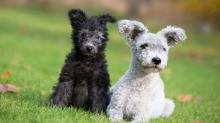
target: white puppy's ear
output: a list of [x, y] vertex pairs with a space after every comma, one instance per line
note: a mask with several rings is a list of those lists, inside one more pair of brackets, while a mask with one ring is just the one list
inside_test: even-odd
[[148, 30], [144, 25], [143, 23], [137, 21], [131, 20], [120, 20], [119, 22], [118, 20], [118, 24], [119, 32], [129, 41], [133, 41], [141, 34], [146, 31], [147, 33], [148, 31]]
[[167, 26], [167, 27], [158, 32], [158, 34], [166, 39], [167, 41], [168, 46], [173, 46], [178, 43], [180, 42], [184, 42], [182, 41], [186, 40], [187, 37], [184, 30], [181, 28], [176, 27], [172, 26]]

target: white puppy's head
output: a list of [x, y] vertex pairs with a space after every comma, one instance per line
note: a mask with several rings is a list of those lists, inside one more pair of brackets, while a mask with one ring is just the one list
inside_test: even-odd
[[133, 57], [137, 58], [138, 63], [142, 65], [145, 68], [154, 72], [158, 72], [160, 70], [165, 68], [167, 64], [168, 58], [168, 54], [169, 48], [180, 42], [184, 41], [186, 39], [186, 35], [184, 30], [180, 28], [171, 26], [168, 26], [165, 28], [156, 33], [150, 33], [143, 23], [137, 21], [129, 20], [120, 20], [118, 23], [119, 32], [124, 36], [127, 41], [128, 44], [131, 48], [133, 53]]

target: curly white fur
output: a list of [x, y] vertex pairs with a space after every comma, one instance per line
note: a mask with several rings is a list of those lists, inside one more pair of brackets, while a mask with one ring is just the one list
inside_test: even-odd
[[[185, 33], [183, 29], [170, 26], [162, 30], [155, 34], [149, 32], [147, 28], [141, 22], [128, 20], [122, 20], [118, 22], [119, 32], [125, 37], [132, 51], [132, 59], [129, 68], [125, 74], [121, 78], [111, 89], [111, 100], [107, 110], [108, 115], [111, 120], [116, 121], [122, 120], [123, 118], [127, 118], [133, 121], [138, 122], [148, 121], [153, 118], [156, 118], [160, 116], [167, 117], [171, 115], [174, 110], [175, 104], [171, 99], [165, 98], [164, 89], [164, 84], [158, 72], [166, 66], [168, 58], [168, 50], [173, 43], [170, 42], [177, 42], [182, 41], [186, 39]], [[161, 58], [161, 63], [155, 66], [152, 62], [152, 58], [157, 57]], [[131, 36], [134, 32], [134, 28], [137, 28], [139, 33], [132, 40]], [[141, 45], [145, 44], [145, 46], [147, 42], [147, 46], [146, 48]]]

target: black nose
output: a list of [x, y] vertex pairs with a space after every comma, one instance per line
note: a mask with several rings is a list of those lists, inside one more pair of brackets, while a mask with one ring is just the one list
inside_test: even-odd
[[92, 46], [87, 46], [86, 49], [89, 53], [93, 48]]
[[154, 57], [152, 60], [152, 61], [155, 65], [159, 65], [161, 63], [161, 59], [157, 57]]

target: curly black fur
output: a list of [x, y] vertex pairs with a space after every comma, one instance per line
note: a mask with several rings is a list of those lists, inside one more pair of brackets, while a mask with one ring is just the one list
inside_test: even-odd
[[66, 107], [71, 106], [78, 108], [82, 107], [87, 110], [94, 112], [103, 112], [105, 111], [110, 99], [109, 96], [109, 91], [110, 81], [105, 58], [104, 52], [108, 39], [108, 35], [106, 27], [106, 22], [116, 22], [115, 18], [108, 14], [97, 16], [93, 16], [89, 17], [82, 11], [78, 9], [71, 9], [68, 14], [70, 19], [71, 25], [73, 29], [72, 38], [74, 48], [72, 48], [71, 52], [68, 54], [61, 72], [58, 84], [54, 87], [54, 91], [51, 97], [52, 104], [62, 107]]

